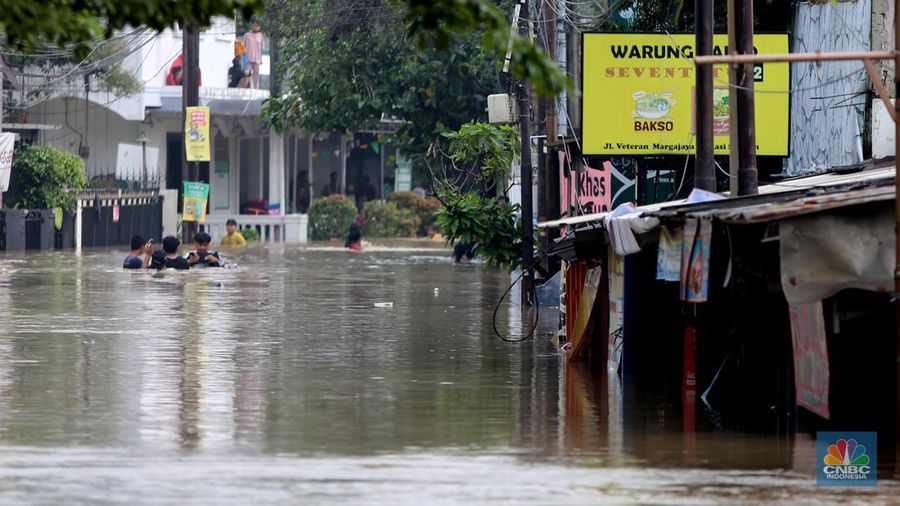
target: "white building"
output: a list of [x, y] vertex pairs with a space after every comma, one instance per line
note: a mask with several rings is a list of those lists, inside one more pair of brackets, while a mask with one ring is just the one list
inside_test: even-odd
[[[166, 86], [166, 78], [173, 61], [183, 52], [181, 31], [168, 30], [158, 35], [148, 33], [138, 42], [131, 41], [133, 51], [122, 62], [143, 85], [143, 91], [133, 96], [120, 97], [101, 91], [85, 92], [83, 87], [69, 87], [50, 100], [43, 101], [28, 110], [29, 123], [59, 125], [58, 129], [39, 132], [37, 140], [80, 155], [85, 159], [87, 178], [96, 184], [105, 182], [114, 187], [138, 186], [145, 176], [174, 202], [183, 179], [182, 106], [182, 86]], [[222, 233], [226, 219], [235, 217], [242, 226], [259, 226], [265, 239], [306, 242], [306, 217], [295, 213], [294, 194], [288, 187], [297, 177], [288, 167], [296, 167], [296, 150], [287, 145], [285, 137], [263, 127], [259, 119], [262, 102], [270, 96], [267, 89], [228, 88], [228, 70], [234, 55], [234, 41], [239, 38], [234, 21], [221, 18], [201, 34], [199, 59], [201, 71], [200, 105], [210, 106], [212, 116], [212, 162], [200, 165], [201, 178], [211, 184], [207, 229], [216, 237]], [[260, 72], [263, 85], [269, 80], [269, 61], [266, 53]], [[143, 154], [139, 139], [146, 141], [146, 163]], [[171, 220], [164, 233], [173, 233]], [[295, 134], [287, 138], [296, 145]]]

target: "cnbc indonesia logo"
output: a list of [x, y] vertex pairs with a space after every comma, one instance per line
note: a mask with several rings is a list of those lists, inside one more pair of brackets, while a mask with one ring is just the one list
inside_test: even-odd
[[817, 481], [819, 485], [851, 486], [856, 485], [860, 486], [875, 485], [877, 476], [875, 453], [877, 449], [876, 433], [818, 433], [818, 442], [819, 469]]

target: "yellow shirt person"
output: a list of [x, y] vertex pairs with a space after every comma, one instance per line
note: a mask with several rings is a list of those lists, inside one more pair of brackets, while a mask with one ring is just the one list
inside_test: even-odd
[[247, 244], [245, 239], [241, 233], [237, 231], [237, 223], [233, 218], [226, 221], [226, 228], [227, 234], [223, 238], [221, 244], [223, 246], [244, 246]]

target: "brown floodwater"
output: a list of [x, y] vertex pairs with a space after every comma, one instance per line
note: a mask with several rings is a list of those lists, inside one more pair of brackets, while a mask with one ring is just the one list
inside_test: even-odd
[[[423, 243], [399, 243], [353, 255], [332, 246], [251, 248], [225, 252], [236, 268], [156, 275], [119, 269], [125, 251], [96, 250], [0, 256], [0, 504], [716, 504], [895, 503], [900, 494], [898, 482], [882, 479], [877, 488], [825, 489], [815, 486], [815, 442], [812, 438], [707, 431], [685, 434], [681, 415], [666, 402], [632, 394], [629, 386], [581, 367], [566, 367], [548, 336], [556, 329], [556, 309], [545, 309], [536, 339], [511, 346], [492, 336], [491, 319], [495, 303], [511, 279], [507, 273], [484, 271], [478, 264], [451, 264], [448, 251]], [[530, 318], [507, 301], [499, 310], [498, 328], [516, 335]]]

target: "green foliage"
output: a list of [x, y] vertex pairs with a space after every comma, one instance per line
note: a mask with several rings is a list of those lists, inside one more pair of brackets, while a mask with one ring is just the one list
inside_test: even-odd
[[0, 32], [4, 33], [7, 45], [31, 51], [44, 44], [55, 45], [75, 44], [82, 53], [88, 51], [88, 44], [101, 38], [108, 37], [115, 31], [127, 27], [145, 26], [157, 31], [161, 31], [187, 19], [194, 19], [204, 26], [208, 26], [212, 17], [217, 16], [233, 17], [238, 10], [247, 18], [262, 7], [262, 0], [148, 0], [91, 0], [87, 1], [53, 0], [38, 1], [32, 0], [4, 0], [0, 15]]
[[[397, 134], [388, 141], [400, 146], [413, 163], [417, 173], [422, 172], [428, 147], [445, 131], [454, 130], [474, 119], [485, 119], [486, 95], [503, 91], [494, 54], [484, 50], [479, 33], [453, 37], [453, 44], [443, 51], [432, 48], [420, 49], [409, 43], [404, 25], [397, 22], [407, 12], [401, 2], [367, 1], [370, 7], [353, 9], [359, 2], [352, 0], [267, 0], [266, 30], [279, 40], [280, 63], [275, 71], [282, 76], [282, 94], [267, 101], [263, 110], [263, 120], [277, 129], [297, 127], [309, 132], [356, 131], [377, 126], [384, 116], [402, 120]], [[298, 29], [305, 36], [296, 38]]]
[[477, 255], [485, 259], [488, 265], [507, 267], [511, 269], [518, 265], [521, 252], [521, 243], [515, 221], [515, 214], [519, 209], [501, 198], [485, 198], [473, 192], [461, 193], [455, 190], [448, 190], [444, 196], [444, 205], [437, 213], [437, 223], [442, 227], [443, 233], [448, 241], [466, 244], [474, 244]]
[[328, 197], [320, 198], [313, 201], [309, 210], [309, 226], [312, 239], [317, 240], [326, 240], [346, 236], [350, 225], [356, 217], [357, 211], [353, 201], [342, 195], [333, 195]]
[[534, 86], [536, 92], [547, 97], [552, 97], [573, 89], [573, 83], [548, 55], [511, 27], [504, 13], [488, 0], [406, 0], [408, 7], [407, 19], [410, 23], [410, 33], [414, 35], [422, 46], [433, 45], [440, 49], [449, 47], [455, 34], [477, 32], [482, 34], [485, 48], [494, 51], [498, 57], [504, 56], [508, 48], [512, 51], [511, 72], [517, 79], [526, 80]]
[[258, 241], [260, 240], [260, 235], [259, 231], [255, 228], [247, 228], [242, 230], [241, 229], [241, 234], [247, 242]]
[[386, 238], [393, 237], [409, 237], [414, 236], [420, 227], [421, 221], [411, 210], [398, 208], [393, 202], [385, 202], [373, 201], [367, 203], [363, 210], [363, 219], [362, 224], [364, 237]]
[[16, 207], [34, 209], [46, 209], [61, 208], [66, 212], [72, 212], [77, 204], [72, 190], [83, 189], [87, 184], [84, 172], [83, 161], [76, 155], [58, 150], [46, 145], [37, 146], [23, 143], [18, 143], [15, 150], [11, 169], [16, 182], [16, 190], [11, 203]]
[[[518, 143], [516, 130], [510, 127], [474, 123], [463, 126], [458, 132], [443, 135], [449, 142], [448, 153], [441, 153], [434, 157], [439, 168], [431, 170], [435, 178], [433, 186], [437, 197], [444, 205], [437, 213], [437, 224], [441, 226], [444, 235], [449, 241], [475, 245], [475, 251], [491, 265], [514, 268], [521, 253], [521, 241], [516, 229], [514, 216], [518, 208], [509, 204], [505, 198], [495, 196], [495, 185], [498, 178], [507, 174], [515, 158]], [[447, 163], [452, 165], [451, 170], [446, 167]]]
[[394, 204], [399, 210], [409, 210], [418, 218], [419, 222], [418, 235], [426, 235], [428, 228], [435, 224], [436, 220], [436, 214], [441, 205], [440, 200], [419, 197], [415, 192], [395, 192], [388, 196], [387, 201]]
[[443, 134], [445, 138], [449, 139], [449, 153], [452, 160], [458, 164], [475, 164], [479, 166], [484, 178], [491, 179], [507, 175], [514, 160], [518, 145], [518, 130], [510, 126], [497, 126], [485, 123], [470, 123], [462, 126], [458, 132], [448, 132]]

